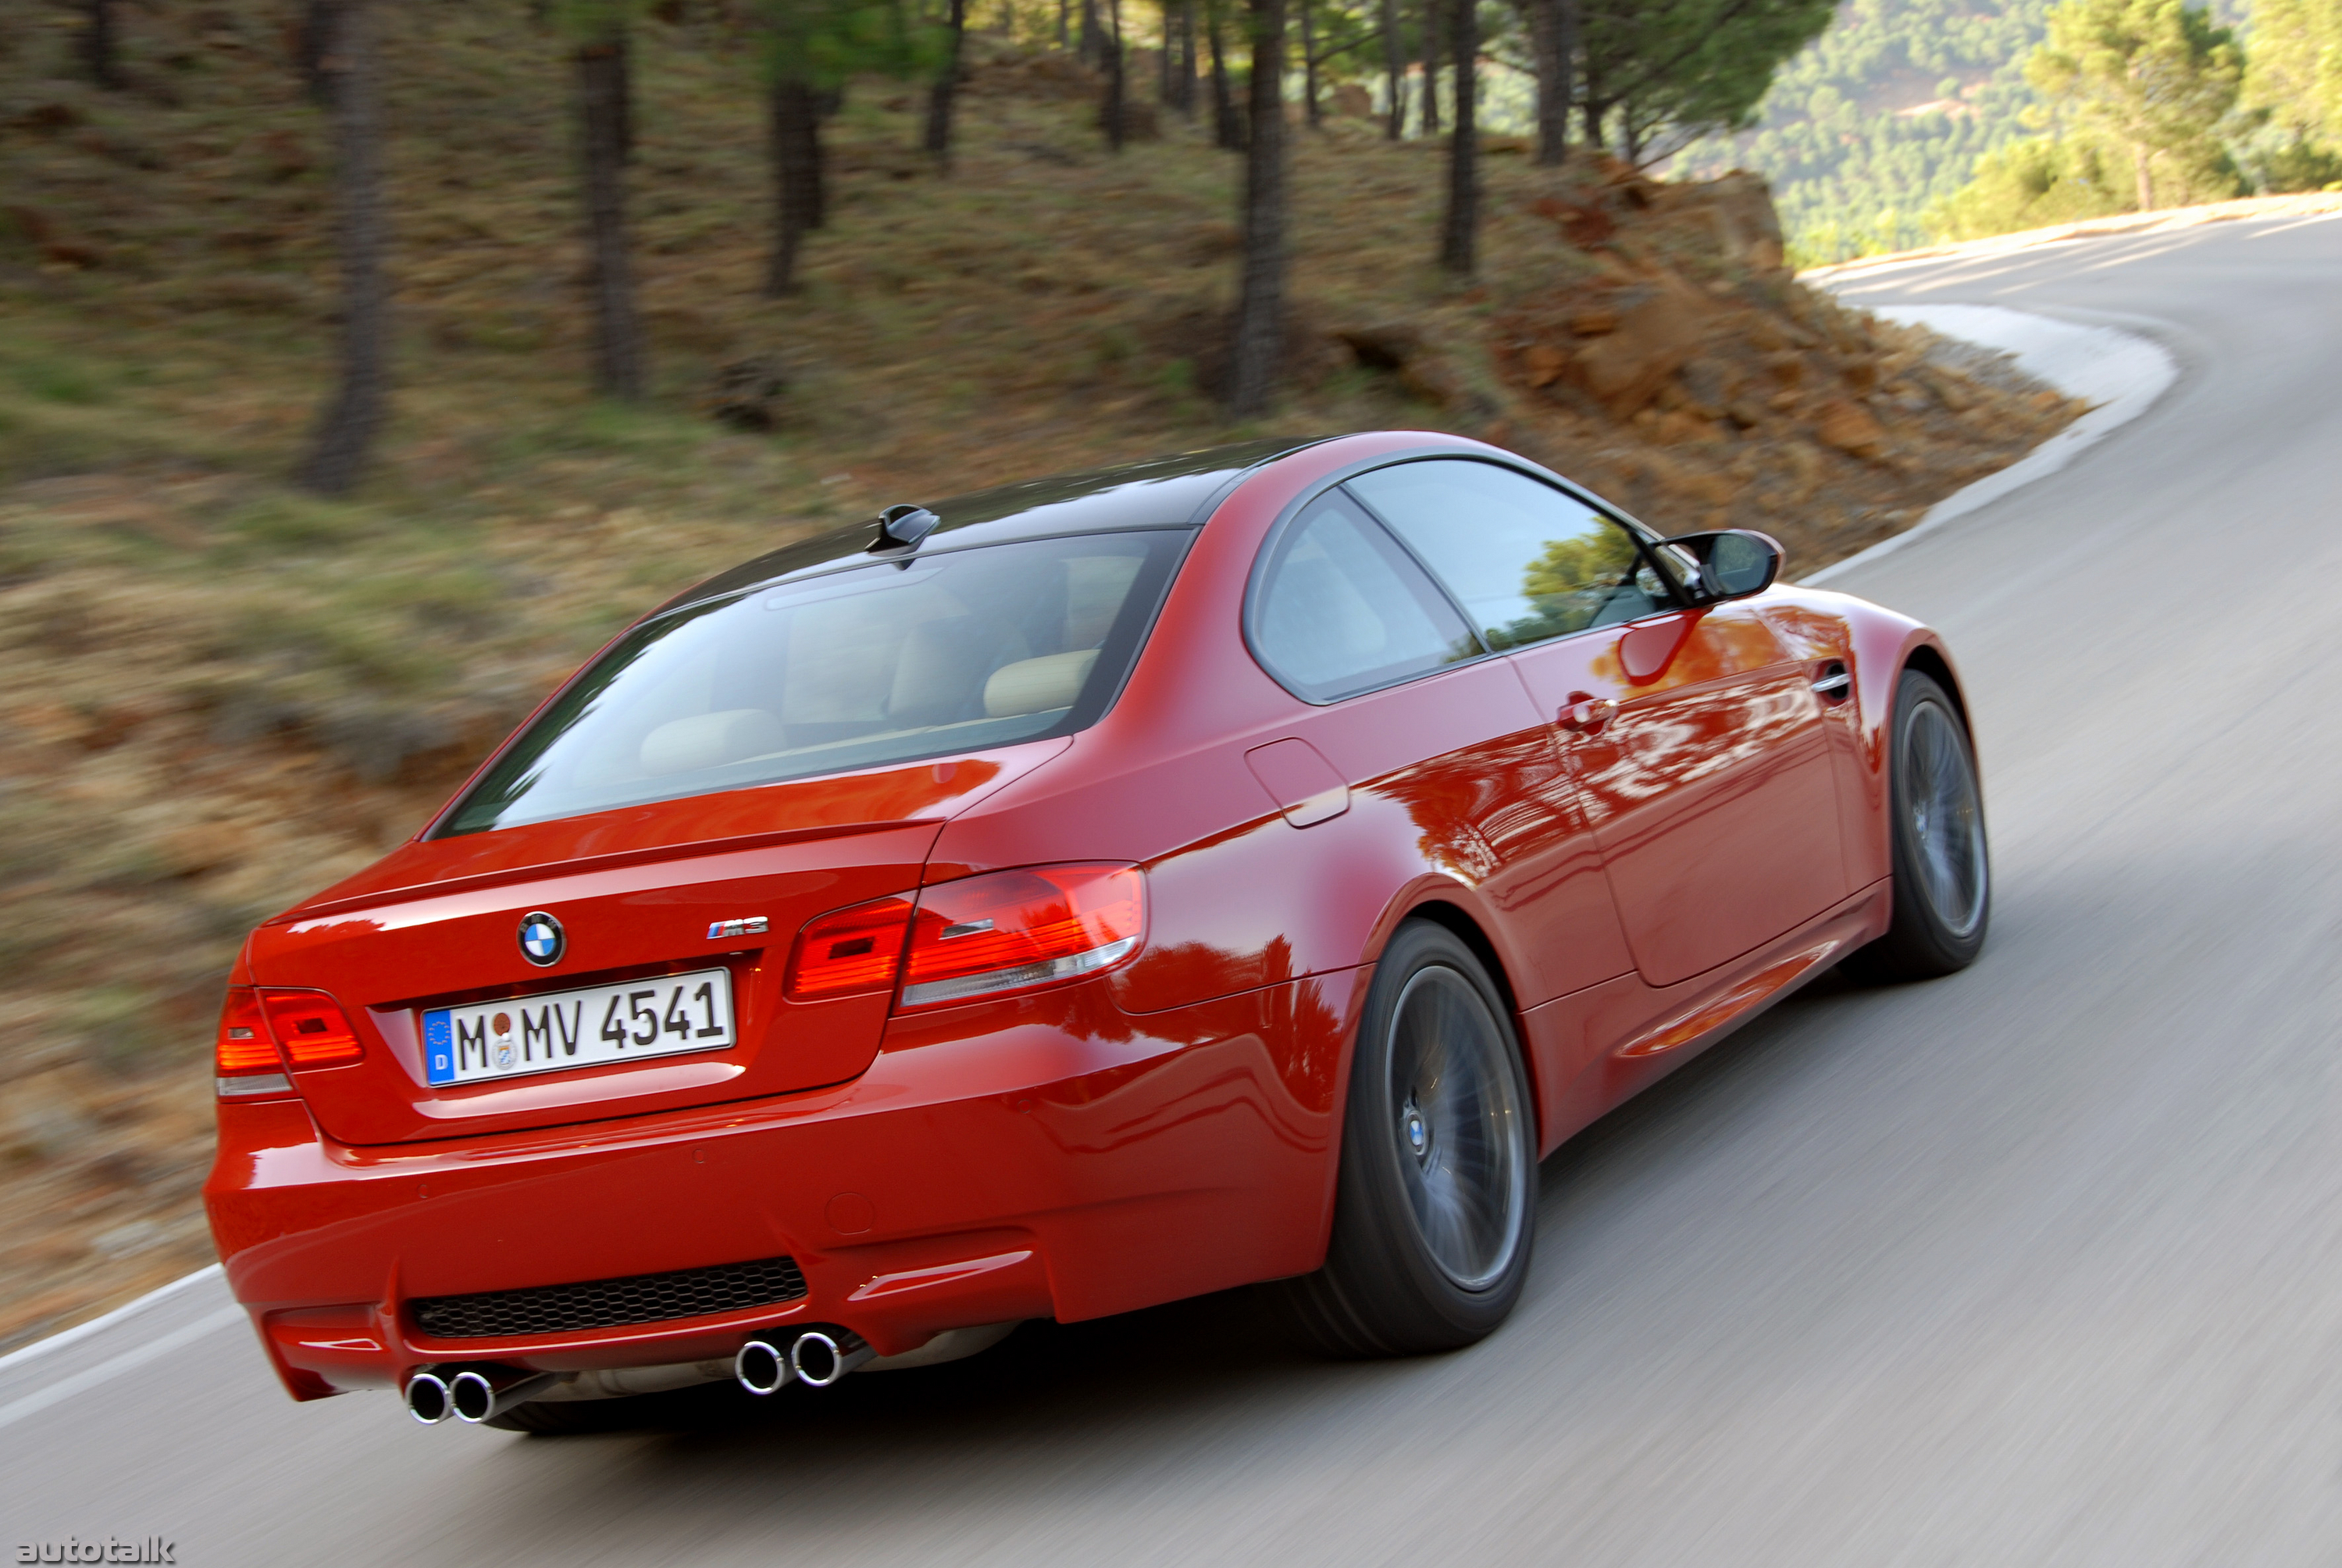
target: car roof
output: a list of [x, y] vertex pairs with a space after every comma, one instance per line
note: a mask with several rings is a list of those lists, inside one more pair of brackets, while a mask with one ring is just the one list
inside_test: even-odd
[[[923, 542], [922, 554], [1014, 541], [1096, 533], [1198, 526], [1236, 480], [1253, 469], [1329, 437], [1286, 437], [1216, 446], [1140, 462], [1025, 481], [921, 504], [941, 519]], [[874, 516], [761, 554], [702, 582], [657, 607], [652, 616], [783, 579], [869, 562], [879, 520]]]

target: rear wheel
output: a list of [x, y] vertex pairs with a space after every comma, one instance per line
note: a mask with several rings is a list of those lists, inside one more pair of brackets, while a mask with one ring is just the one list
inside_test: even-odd
[[1944, 687], [1922, 672], [1906, 670], [1899, 679], [1890, 727], [1893, 917], [1887, 934], [1856, 954], [1847, 965], [1861, 978], [1892, 981], [1931, 978], [1953, 973], [1972, 964], [1983, 945], [1989, 914], [1989, 865], [1977, 772], [1965, 725]]
[[1506, 1006], [1482, 964], [1462, 941], [1441, 926], [1417, 921], [1400, 927], [1376, 968], [1352, 1066], [1332, 1237], [1324, 1268], [1283, 1288], [1305, 1331], [1327, 1352], [1348, 1356], [1399, 1355], [1457, 1349], [1490, 1333], [1511, 1311], [1526, 1275], [1533, 1236], [1536, 1173], [1527, 1084]]

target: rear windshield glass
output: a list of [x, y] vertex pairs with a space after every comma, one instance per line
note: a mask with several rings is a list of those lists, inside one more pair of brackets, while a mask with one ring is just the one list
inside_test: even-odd
[[541, 717], [469, 793], [440, 830], [445, 836], [821, 774], [883, 765], [1065, 734], [1094, 722], [1120, 686], [1189, 531], [1157, 530], [1019, 542], [862, 565], [686, 608], [642, 625], [619, 642]]

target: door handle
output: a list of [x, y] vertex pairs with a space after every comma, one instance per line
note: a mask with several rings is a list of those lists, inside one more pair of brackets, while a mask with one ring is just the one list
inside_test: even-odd
[[1558, 721], [1562, 728], [1576, 734], [1590, 735], [1601, 733], [1616, 714], [1617, 704], [1612, 699], [1597, 697], [1589, 693], [1579, 691], [1571, 693], [1559, 713]]
[[1827, 702], [1834, 704], [1843, 700], [1851, 694], [1852, 679], [1844, 664], [1833, 661], [1826, 666], [1823, 672], [1812, 682], [1812, 689]]

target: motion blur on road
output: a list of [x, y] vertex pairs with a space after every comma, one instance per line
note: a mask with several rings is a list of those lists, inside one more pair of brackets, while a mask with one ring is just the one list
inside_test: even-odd
[[294, 1405], [210, 1281], [59, 1349], [0, 1367], [0, 1543], [162, 1535], [183, 1563], [2332, 1563], [2342, 1547], [2342, 1112], [2336, 1075], [2342, 909], [2341, 684], [2342, 232], [2335, 219], [2241, 222], [1860, 271], [1837, 285], [1854, 305], [1987, 303], [2124, 327], [2161, 340], [2184, 370], [2160, 404], [2057, 474], [1833, 581], [1941, 627], [1959, 656], [1977, 713], [1998, 879], [1993, 940], [1977, 967], [1939, 983], [1874, 992], [1827, 978], [1548, 1160], [1535, 1279], [1511, 1323], [1470, 1352], [1407, 1363], [1328, 1365], [1282, 1349], [1239, 1295], [1071, 1327], [1035, 1323], [974, 1362], [796, 1390], [669, 1432], [562, 1440], [415, 1426], [387, 1393]]

